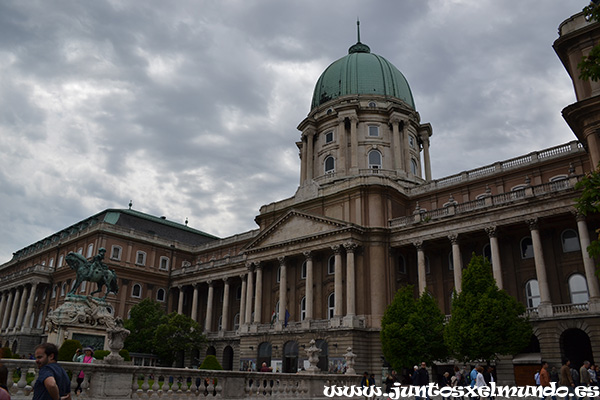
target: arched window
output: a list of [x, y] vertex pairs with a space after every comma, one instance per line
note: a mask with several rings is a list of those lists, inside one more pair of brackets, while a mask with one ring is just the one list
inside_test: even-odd
[[89, 244], [87, 249], [86, 258], [89, 258], [93, 256], [93, 250], [94, 246], [93, 244]]
[[307, 263], [305, 260], [302, 264], [301, 269], [301, 279], [306, 279], [307, 273]]
[[333, 292], [328, 296], [327, 305], [328, 306], [327, 311], [327, 319], [332, 319], [334, 316], [335, 308], [335, 293]]
[[219, 316], [218, 321], [218, 331], [221, 331], [222, 329], [222, 316], [223, 315]]
[[140, 298], [142, 293], [142, 288], [140, 284], [134, 284], [132, 288], [132, 292], [131, 296], [136, 298]]
[[399, 272], [402, 274], [406, 274], [407, 272], [406, 266], [406, 262], [404, 257], [401, 253], [398, 258], [399, 266]]
[[572, 229], [567, 229], [562, 232], [561, 237], [563, 252], [572, 252], [581, 250], [578, 235], [576, 231]]
[[234, 327], [233, 327], [236, 332], [239, 328], [240, 322], [240, 315], [238, 312], [234, 317]]
[[54, 265], [54, 258], [50, 258], [49, 263], [49, 267], [53, 267]]
[[164, 302], [165, 300], [165, 290], [163, 288], [159, 288], [157, 292], [156, 300], [160, 302]]
[[335, 160], [332, 156], [328, 156], [324, 161], [324, 171], [326, 174], [335, 172]]
[[369, 168], [374, 169], [380, 169], [382, 166], [382, 158], [381, 153], [377, 150], [371, 150], [368, 154], [368, 158]]
[[333, 275], [335, 272], [335, 256], [333, 255], [329, 257], [327, 266], [328, 264], [327, 271], [328, 275]]
[[522, 259], [529, 259], [534, 257], [533, 245], [531, 237], [525, 237], [523, 238], [522, 238], [520, 243], [521, 255]]
[[589, 299], [589, 295], [588, 291], [586, 278], [582, 275], [577, 273], [572, 275], [571, 275], [568, 281], [570, 295], [571, 297], [571, 303], [576, 304], [587, 303]]
[[58, 289], [58, 286], [56, 285], [54, 285], [52, 291], [51, 299], [52, 298], [56, 298]]
[[518, 185], [511, 188], [511, 199], [515, 200], [516, 199], [520, 199], [525, 197], [525, 191], [526, 185]]
[[526, 302], [528, 308], [533, 308], [537, 307], [540, 303], [540, 295], [538, 282], [535, 278], [527, 282], [525, 287], [526, 295]]
[[416, 161], [416, 160], [411, 158], [410, 163], [411, 173], [414, 175], [418, 175], [418, 165]]
[[42, 328], [43, 320], [43, 315], [45, 314], [41, 310], [38, 316], [36, 327], [36, 329], [40, 329]]
[[57, 267], [58, 268], [62, 267], [63, 265], [64, 256], [61, 254], [59, 257]]
[[77, 253], [81, 255], [83, 255], [83, 247], [79, 247], [81, 248], [78, 248]]
[[67, 291], [67, 282], [64, 282], [61, 288], [61, 296], [65, 296], [65, 295]]
[[300, 306], [300, 319], [301, 321], [305, 320], [306, 316], [306, 297], [304, 297], [301, 299]]

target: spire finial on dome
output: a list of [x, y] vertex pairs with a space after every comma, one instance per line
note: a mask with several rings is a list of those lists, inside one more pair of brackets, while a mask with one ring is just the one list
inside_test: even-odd
[[370, 47], [366, 45], [361, 43], [360, 38], [360, 22], [357, 16], [357, 39], [358, 39], [357, 43], [349, 48], [348, 52], [349, 54], [356, 53], [370, 53]]

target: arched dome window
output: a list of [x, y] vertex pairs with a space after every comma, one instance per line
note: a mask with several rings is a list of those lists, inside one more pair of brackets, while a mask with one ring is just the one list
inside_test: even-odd
[[333, 157], [332, 156], [328, 156], [324, 161], [324, 170], [326, 174], [335, 172], [335, 161]]
[[418, 175], [418, 166], [417, 162], [413, 159], [412, 158], [410, 163], [411, 173], [414, 175]]
[[368, 154], [368, 158], [369, 168], [374, 169], [381, 169], [382, 165], [382, 157], [381, 153], [377, 150], [371, 150]]

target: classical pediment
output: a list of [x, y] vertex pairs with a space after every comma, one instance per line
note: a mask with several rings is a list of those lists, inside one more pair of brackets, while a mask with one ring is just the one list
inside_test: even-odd
[[312, 215], [292, 210], [285, 215], [266, 229], [252, 242], [245, 249], [250, 250], [303, 240], [322, 235], [335, 232], [349, 227], [350, 225], [341, 221], [319, 216]]

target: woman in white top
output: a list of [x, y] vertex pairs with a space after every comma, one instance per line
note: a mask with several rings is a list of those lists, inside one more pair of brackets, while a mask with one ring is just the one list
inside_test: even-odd
[[[475, 388], [483, 387], [487, 386], [483, 375], [484, 368], [482, 366], [478, 366], [476, 370], [477, 370], [476, 382], [475, 383]], [[485, 399], [485, 397], [480, 397], [479, 400]]]

